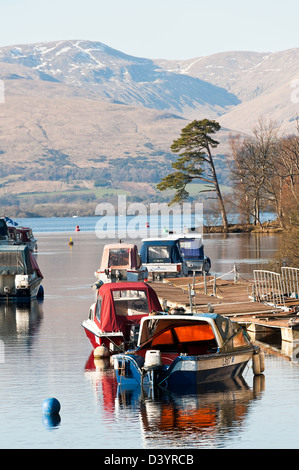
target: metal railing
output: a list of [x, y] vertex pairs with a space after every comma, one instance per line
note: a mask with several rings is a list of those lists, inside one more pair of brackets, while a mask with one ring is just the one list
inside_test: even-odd
[[284, 289], [283, 287], [282, 278], [280, 274], [274, 272], [263, 270], [254, 270], [254, 283], [255, 297], [257, 301], [266, 302], [272, 304], [276, 307], [284, 307], [285, 305]]
[[284, 294], [285, 296], [298, 299], [299, 297], [299, 270], [298, 268], [286, 267], [282, 267], [281, 269], [282, 275], [282, 279]]

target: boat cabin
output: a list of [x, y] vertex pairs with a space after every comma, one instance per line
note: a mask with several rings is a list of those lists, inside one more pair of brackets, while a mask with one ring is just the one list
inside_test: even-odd
[[229, 319], [216, 314], [198, 314], [193, 315], [160, 315], [145, 318], [141, 320], [140, 332], [138, 342], [138, 354], [149, 349], [156, 349], [162, 352], [174, 352], [178, 354], [199, 355], [213, 353], [220, 351], [232, 351], [250, 343], [248, 336], [238, 324], [229, 320]]
[[[201, 234], [195, 233], [191, 233], [187, 232], [186, 234], [180, 235], [177, 234], [175, 237], [178, 238], [180, 250], [183, 256], [186, 263], [188, 272], [198, 271], [203, 273], [204, 272], [208, 273], [211, 267], [211, 263], [210, 258], [207, 257], [204, 252], [204, 247]], [[174, 238], [174, 235], [169, 235], [170, 238]]]
[[142, 245], [140, 251], [142, 265], [146, 267], [153, 277], [164, 276], [170, 275], [172, 277], [183, 276], [187, 274], [186, 268], [186, 264], [181, 252], [178, 238], [172, 239], [157, 239], [149, 238], [142, 240]]
[[147, 275], [146, 269], [142, 267], [140, 258], [138, 252], [137, 246], [133, 244], [117, 243], [119, 244], [109, 244], [104, 246], [100, 268], [96, 271], [95, 275], [97, 279], [106, 282], [115, 282], [120, 280], [135, 281], [146, 279]]
[[24, 295], [29, 296], [36, 291], [43, 277], [36, 260], [27, 245], [0, 245], [0, 298], [4, 297], [5, 298]]

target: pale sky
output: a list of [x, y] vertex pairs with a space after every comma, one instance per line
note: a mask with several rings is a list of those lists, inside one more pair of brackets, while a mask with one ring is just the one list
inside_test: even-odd
[[0, 47], [10, 45], [72, 39], [99, 41], [126, 54], [153, 59], [186, 59], [213, 54], [218, 52], [243, 50], [261, 52], [274, 52], [299, 47], [298, 29], [299, 7], [299, 0], [210, 0], [49, 0], [0, 0]]

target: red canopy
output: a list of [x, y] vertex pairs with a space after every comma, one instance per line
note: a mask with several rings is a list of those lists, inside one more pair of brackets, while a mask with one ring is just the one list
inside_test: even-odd
[[31, 252], [32, 251], [29, 251], [29, 255], [31, 262], [33, 270], [35, 270], [40, 277], [43, 278], [43, 276], [39, 267], [36, 259]]
[[[98, 292], [98, 296], [102, 299], [100, 321], [96, 320], [102, 332], [115, 332], [122, 331], [125, 337], [127, 333], [127, 325], [139, 323], [142, 317], [147, 316], [150, 311], [163, 311], [156, 293], [149, 285], [143, 282], [120, 282], [118, 283], [108, 283], [101, 286]], [[149, 312], [141, 312], [138, 314], [131, 314], [130, 316], [124, 315], [117, 315], [113, 295], [114, 291], [143, 291], [147, 299]]]

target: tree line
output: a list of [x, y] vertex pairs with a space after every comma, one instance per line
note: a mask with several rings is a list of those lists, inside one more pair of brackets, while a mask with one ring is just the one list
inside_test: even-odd
[[[271, 120], [268, 123], [260, 117], [250, 136], [231, 135], [229, 140], [231, 155], [231, 177], [232, 191], [229, 202], [240, 215], [242, 222], [261, 226], [261, 213], [266, 210], [276, 211], [277, 220], [281, 227], [292, 226], [299, 226], [299, 124], [297, 119], [296, 131], [289, 135], [280, 135], [279, 126]], [[172, 167], [175, 171], [165, 176], [157, 186], [159, 190], [174, 189], [175, 194], [170, 204], [181, 203], [189, 198], [189, 194], [186, 188], [190, 182], [199, 180], [205, 183], [206, 187], [200, 192], [213, 192], [216, 197], [222, 220], [223, 232], [228, 230], [226, 202], [222, 195], [212, 153], [219, 143], [213, 136], [220, 130], [219, 122], [204, 119], [199, 121], [195, 120], [182, 129], [180, 137], [172, 142], [171, 150], [179, 155]]]

